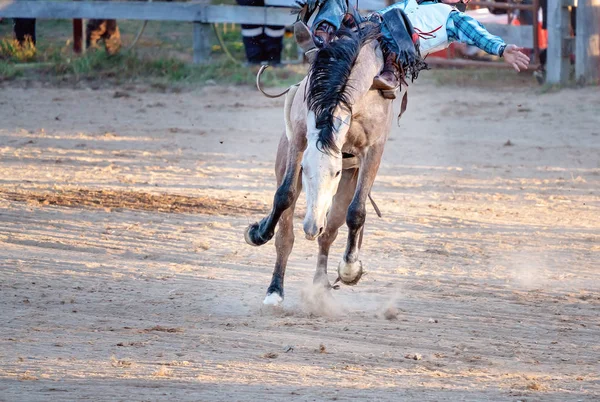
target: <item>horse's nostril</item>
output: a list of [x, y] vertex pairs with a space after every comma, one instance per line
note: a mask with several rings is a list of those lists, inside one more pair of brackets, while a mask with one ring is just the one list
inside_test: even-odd
[[324, 228], [322, 226], [321, 228], [320, 226], [318, 235], [320, 236], [323, 232]]

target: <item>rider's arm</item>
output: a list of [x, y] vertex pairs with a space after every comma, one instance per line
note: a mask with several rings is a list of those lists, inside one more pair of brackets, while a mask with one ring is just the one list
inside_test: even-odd
[[458, 41], [473, 45], [486, 52], [493, 55], [502, 56], [507, 44], [499, 37], [490, 34], [478, 21], [464, 13], [456, 11], [452, 11], [449, 16], [446, 25], [449, 41]]

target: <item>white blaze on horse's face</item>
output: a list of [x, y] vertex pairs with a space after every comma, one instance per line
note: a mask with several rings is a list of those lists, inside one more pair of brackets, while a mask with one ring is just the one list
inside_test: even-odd
[[[302, 163], [302, 183], [306, 192], [307, 210], [303, 226], [307, 240], [314, 240], [324, 232], [327, 221], [327, 216], [342, 175], [342, 152], [325, 152], [318, 143], [319, 131], [315, 124], [315, 114], [310, 110], [307, 121], [307, 132], [308, 136], [307, 147], [304, 153]], [[336, 139], [336, 145], [341, 149], [350, 125], [350, 114], [346, 112], [341, 113], [339, 107], [335, 114], [334, 123]]]

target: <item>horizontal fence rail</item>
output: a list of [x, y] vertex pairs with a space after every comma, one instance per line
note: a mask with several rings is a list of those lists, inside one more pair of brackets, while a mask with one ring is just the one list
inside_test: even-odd
[[194, 3], [134, 2], [102, 2], [80, 1], [73, 2], [55, 1], [14, 1], [0, 0], [0, 17], [13, 18], [68, 19], [113, 19], [163, 21], [198, 22], [207, 23], [237, 23], [275, 25], [290, 25], [297, 19], [291, 12], [292, 8], [264, 7], [254, 7], [227, 5], [211, 5]]

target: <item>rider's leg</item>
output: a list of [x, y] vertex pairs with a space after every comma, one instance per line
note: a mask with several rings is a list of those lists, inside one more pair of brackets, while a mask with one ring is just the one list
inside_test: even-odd
[[340, 27], [345, 14], [348, 12], [347, 0], [327, 0], [321, 7], [313, 23], [313, 34], [314, 41], [317, 47], [322, 47], [333, 39], [334, 34]]
[[397, 3], [385, 9], [380, 14], [382, 19], [381, 34], [381, 41], [384, 52], [384, 66], [380, 74], [375, 77], [373, 85], [376, 89], [380, 89], [386, 98], [394, 99], [396, 90], [402, 83], [406, 84], [404, 78], [407, 73], [413, 75], [424, 67], [420, 57], [416, 43], [419, 37], [415, 35], [411, 24], [406, 15], [402, 12], [401, 3]]
[[384, 95], [386, 98], [395, 99], [395, 92], [402, 80], [402, 72], [400, 64], [398, 62], [398, 55], [389, 49], [393, 47], [393, 39], [389, 31], [383, 27], [381, 40], [384, 51], [384, 66], [379, 75], [374, 78], [373, 85], [374, 89], [385, 91]]

